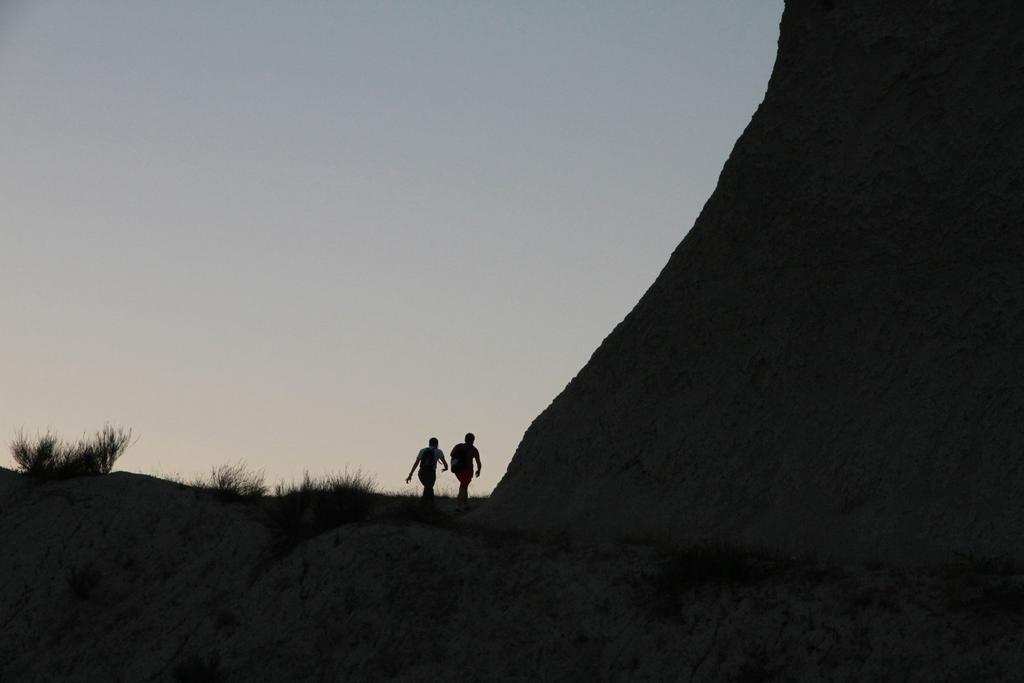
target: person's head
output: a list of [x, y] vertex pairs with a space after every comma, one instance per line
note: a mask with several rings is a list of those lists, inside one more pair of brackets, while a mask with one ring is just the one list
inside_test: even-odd
[[439, 442], [437, 438], [432, 436], [429, 440], [429, 447], [434, 448], [438, 447]]
[[475, 437], [473, 433], [467, 433], [465, 436], [465, 441], [467, 444], [471, 444], [475, 441]]

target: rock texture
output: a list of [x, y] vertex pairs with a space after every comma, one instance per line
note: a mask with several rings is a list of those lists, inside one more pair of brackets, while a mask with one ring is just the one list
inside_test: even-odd
[[608, 535], [654, 532], [685, 540], [711, 538], [827, 556], [925, 563], [963, 552], [1024, 555], [1024, 4], [1010, 0], [968, 4], [952, 0], [788, 0], [783, 17], [776, 64], [764, 100], [724, 166], [717, 189], [655, 283], [563, 392], [530, 427], [483, 517], [490, 523]]

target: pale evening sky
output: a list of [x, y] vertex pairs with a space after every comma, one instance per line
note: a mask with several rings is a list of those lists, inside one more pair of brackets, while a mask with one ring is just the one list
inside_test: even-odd
[[486, 493], [499, 481], [527, 425], [549, 404], [651, 284], [714, 188], [721, 167], [763, 96], [775, 55], [782, 0], [677, 0], [669, 2], [383, 2], [0, 0], [0, 440], [51, 428], [70, 438], [108, 422], [132, 427], [140, 439], [118, 464], [122, 470], [190, 476], [242, 459], [274, 480], [360, 468], [386, 489], [399, 491], [417, 450], [436, 434], [446, 454], [467, 430], [476, 432], [485, 468], [470, 493]]

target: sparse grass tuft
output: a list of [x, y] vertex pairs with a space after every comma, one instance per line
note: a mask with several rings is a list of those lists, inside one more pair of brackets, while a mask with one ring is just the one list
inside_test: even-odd
[[268, 508], [267, 523], [276, 533], [276, 543], [281, 550], [286, 550], [301, 541], [342, 525], [367, 520], [372, 512], [376, 495], [376, 486], [370, 477], [357, 473], [315, 478], [306, 473], [300, 484], [281, 484], [276, 487], [274, 497]]
[[357, 471], [356, 473], [329, 476], [315, 484], [312, 500], [313, 527], [318, 531], [324, 531], [349, 523], [365, 521], [371, 514], [375, 493], [375, 485], [371, 478]]
[[275, 544], [284, 551], [307, 537], [311, 525], [308, 519], [312, 496], [312, 483], [307, 473], [301, 484], [278, 484], [275, 489], [274, 497], [270, 502], [267, 512], [267, 524], [276, 535]]
[[204, 480], [200, 479], [194, 482], [195, 487], [211, 492], [218, 499], [229, 502], [247, 501], [261, 498], [266, 494], [267, 490], [263, 471], [250, 472], [243, 460], [237, 463], [221, 465], [212, 470], [209, 479]]
[[212, 652], [205, 657], [194, 655], [183, 660], [176, 665], [173, 670], [173, 678], [178, 683], [218, 683], [224, 680], [224, 673], [221, 667], [220, 655], [216, 652]]
[[83, 438], [70, 449], [69, 461], [78, 463], [82, 473], [96, 475], [110, 473], [116, 461], [131, 443], [132, 431], [120, 428], [116, 429], [109, 425], [105, 425], [102, 429], [96, 432], [92, 439]]
[[46, 434], [37, 437], [34, 443], [24, 433], [18, 433], [10, 445], [13, 458], [19, 471], [30, 476], [43, 478], [47, 473], [56, 469], [60, 457], [61, 443], [58, 437], [48, 431]]
[[32, 439], [21, 433], [17, 434], [11, 443], [12, 456], [20, 472], [41, 480], [62, 479], [80, 476], [109, 474], [116, 461], [132, 443], [132, 431], [106, 425], [91, 438], [84, 437], [74, 444], [65, 443], [56, 435], [49, 432]]

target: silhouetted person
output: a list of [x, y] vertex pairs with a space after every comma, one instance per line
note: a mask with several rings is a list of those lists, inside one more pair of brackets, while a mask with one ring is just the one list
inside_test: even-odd
[[433, 489], [436, 479], [436, 465], [439, 460], [444, 467], [444, 471], [448, 471], [448, 466], [443, 453], [438, 447], [438, 440], [435, 436], [429, 439], [429, 446], [420, 450], [405, 482], [410, 483], [414, 471], [419, 468], [418, 476], [424, 487], [423, 496], [424, 502], [432, 503], [434, 499], [434, 493]]
[[468, 509], [468, 486], [473, 477], [473, 459], [476, 463], [476, 477], [480, 475], [481, 465], [479, 453], [474, 445], [475, 435], [468, 432], [465, 436], [465, 442], [456, 445], [451, 452], [451, 469], [460, 482], [460, 486], [457, 500], [456, 511], [463, 511]]

